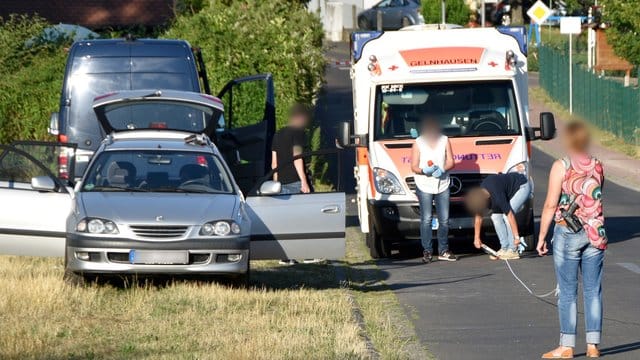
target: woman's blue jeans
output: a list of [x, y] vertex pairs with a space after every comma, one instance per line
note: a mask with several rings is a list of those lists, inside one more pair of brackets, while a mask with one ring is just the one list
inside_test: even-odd
[[439, 225], [437, 230], [438, 250], [440, 254], [449, 250], [448, 238], [449, 226], [449, 205], [450, 191], [448, 189], [438, 194], [432, 194], [423, 192], [417, 189], [416, 194], [418, 198], [420, 207], [421, 215], [420, 233], [422, 246], [425, 251], [433, 252], [432, 239], [432, 205], [435, 201], [435, 208]]
[[587, 344], [600, 344], [603, 311], [601, 282], [603, 271], [604, 251], [592, 246], [584, 230], [574, 233], [565, 226], [556, 225], [553, 236], [553, 257], [559, 289], [558, 308], [560, 327], [560, 346], [575, 347], [575, 343], [577, 320], [577, 306], [578, 272], [582, 272], [586, 338]]
[[[491, 214], [491, 219], [493, 224], [501, 246], [501, 250], [506, 250], [510, 249], [515, 251], [516, 247], [514, 243], [514, 236], [506, 214], [498, 213]], [[520, 186], [519, 190], [510, 198], [510, 205], [515, 214], [520, 211], [525, 202], [530, 198], [532, 190], [531, 184], [528, 180], [528, 182]]]

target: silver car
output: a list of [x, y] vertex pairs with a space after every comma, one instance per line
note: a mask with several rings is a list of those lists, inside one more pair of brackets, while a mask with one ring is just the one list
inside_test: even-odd
[[[55, 150], [59, 144], [37, 143], [3, 148], [0, 157], [0, 197], [6, 200], [0, 210], [0, 253], [27, 255], [65, 256], [65, 276], [69, 281], [80, 282], [87, 276], [121, 274], [212, 274], [230, 275], [243, 283], [249, 277], [249, 259], [318, 258], [338, 259], [344, 256], [345, 205], [343, 193], [328, 193], [281, 195], [279, 183], [264, 181], [257, 192], [245, 198], [220, 152], [210, 139], [223, 124], [223, 105], [219, 99], [203, 94], [175, 91], [136, 90], [114, 93], [96, 98], [94, 109], [103, 128], [108, 135], [97, 150], [81, 180], [72, 189], [55, 177], [43, 159], [68, 150]], [[25, 145], [32, 145], [37, 150], [25, 151]]]
[[378, 20], [382, 21], [381, 26], [383, 30], [397, 30], [403, 27], [422, 24], [424, 23], [424, 19], [421, 13], [421, 5], [420, 0], [382, 0], [369, 9], [364, 10], [358, 14], [357, 19], [358, 28], [361, 30], [376, 30], [378, 27]]

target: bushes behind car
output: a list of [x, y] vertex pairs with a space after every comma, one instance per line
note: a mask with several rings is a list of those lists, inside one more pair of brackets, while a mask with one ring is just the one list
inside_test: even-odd
[[[285, 125], [288, 108], [296, 101], [311, 103], [321, 86], [324, 63], [322, 48], [323, 31], [319, 18], [298, 2], [287, 0], [272, 1], [250, 0], [238, 0], [229, 2], [213, 1], [197, 13], [180, 15], [164, 36], [168, 38], [182, 38], [197, 46], [201, 47], [206, 64], [212, 91], [217, 92], [229, 79], [253, 74], [269, 72], [273, 74], [276, 88], [276, 96], [278, 127]], [[254, 106], [234, 106], [234, 119], [253, 119], [261, 109]], [[256, 89], [256, 96], [260, 97], [265, 96]]]
[[7, 19], [0, 19], [0, 143], [7, 143], [16, 139], [48, 139], [47, 130], [50, 113], [58, 108], [59, 97], [64, 73], [65, 62], [67, 54], [63, 48], [69, 44], [63, 40], [53, 43], [39, 43], [36, 38], [48, 24], [40, 17], [12, 16]]

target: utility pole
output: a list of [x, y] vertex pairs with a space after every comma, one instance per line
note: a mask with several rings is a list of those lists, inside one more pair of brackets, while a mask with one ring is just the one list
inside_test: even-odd
[[442, 0], [441, 3], [441, 10], [442, 24], [446, 24], [446, 7], [445, 0]]

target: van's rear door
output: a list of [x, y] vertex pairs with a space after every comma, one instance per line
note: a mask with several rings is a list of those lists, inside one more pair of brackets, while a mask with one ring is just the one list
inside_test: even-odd
[[222, 153], [242, 191], [246, 194], [261, 177], [270, 170], [271, 160], [271, 143], [275, 130], [275, 95], [272, 74], [261, 74], [235, 79], [227, 83], [217, 96], [224, 102], [226, 120], [224, 127], [217, 130], [214, 138], [218, 147]]

